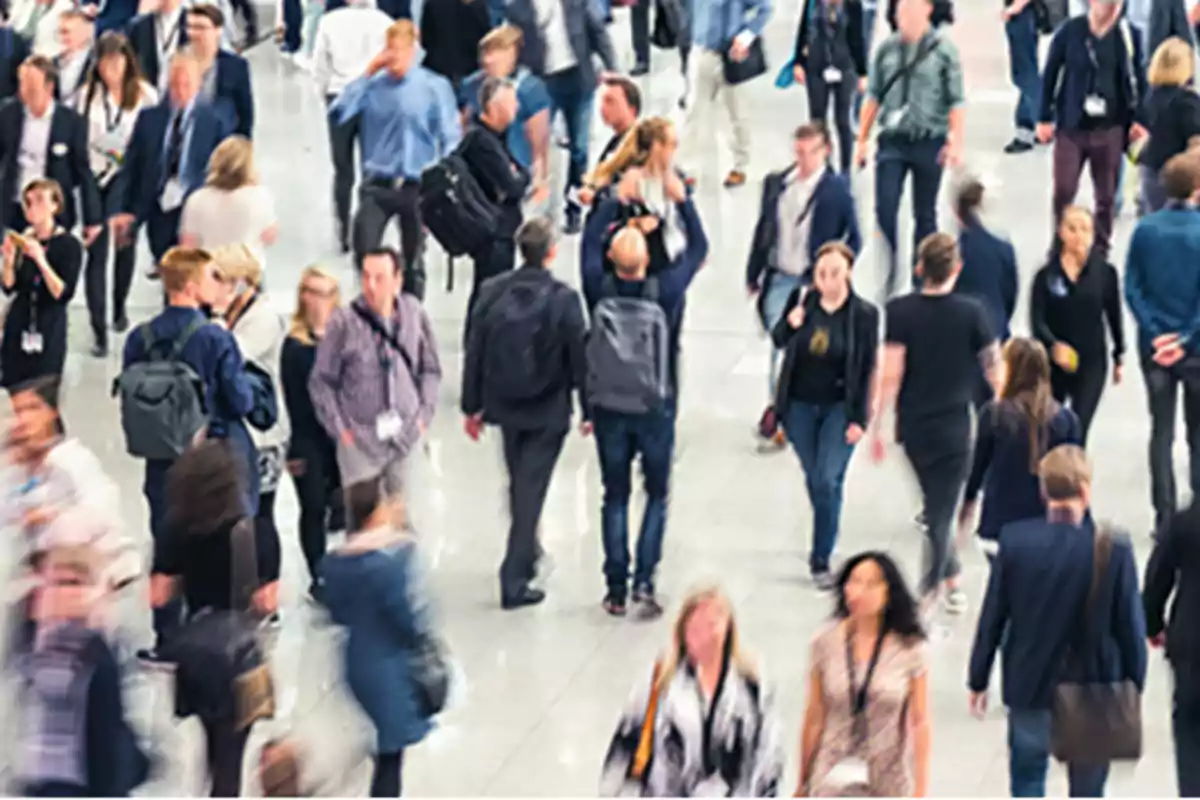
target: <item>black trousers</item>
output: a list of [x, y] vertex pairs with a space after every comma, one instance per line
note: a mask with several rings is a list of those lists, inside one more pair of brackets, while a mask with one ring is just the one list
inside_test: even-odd
[[511, 519], [506, 554], [500, 570], [501, 595], [505, 597], [516, 595], [534, 578], [537, 560], [541, 557], [542, 550], [538, 538], [538, 526], [554, 469], [564, 444], [566, 430], [524, 430], [502, 427], [504, 457], [509, 475], [509, 502]]
[[[359, 134], [359, 125], [357, 115], [342, 123], [336, 122], [332, 114], [327, 113], [327, 118], [332, 164], [334, 173], [333, 186], [333, 195], [335, 216], [338, 227], [339, 243], [350, 243], [351, 197], [356, 178], [355, 157], [355, 144]], [[327, 108], [332, 105], [337, 95], [326, 95]]]
[[487, 279], [514, 269], [515, 257], [515, 244], [512, 238], [494, 239], [478, 252], [472, 255], [474, 270], [472, 287], [468, 302], [468, 315], [473, 306], [480, 287]]
[[[651, 11], [655, 0], [639, 0], [631, 9], [631, 37], [636, 63], [648, 67], [650, 63], [651, 41]], [[678, 45], [681, 61], [681, 71], [686, 75], [691, 42], [690, 33], [686, 28], [680, 32]]]
[[276, 494], [275, 490], [270, 492], [259, 492], [259, 504], [255, 520], [256, 529], [259, 533], [258, 541], [268, 541], [274, 544], [268, 549], [275, 554], [267, 566], [274, 569], [259, 570], [268, 583], [279, 579], [281, 564], [281, 548], [278, 531], [274, 517]]
[[[88, 249], [85, 273], [85, 292], [90, 321], [96, 343], [102, 346], [107, 346], [108, 319], [106, 303], [108, 288], [108, 255], [113, 238], [107, 225], [102, 225], [100, 233]], [[126, 317], [126, 303], [132, 283], [135, 265], [136, 248], [131, 240], [127, 246], [114, 248], [114, 263], [112, 293], [113, 311], [112, 320], [118, 320]], [[101, 189], [102, 207], [108, 208], [114, 183], [110, 183]]]
[[1190, 465], [1189, 486], [1193, 496], [1200, 496], [1200, 363], [1190, 358], [1169, 369], [1157, 365], [1146, 354], [1141, 357], [1142, 374], [1145, 382], [1151, 425], [1149, 448], [1152, 499], [1157, 529], [1175, 513], [1178, 501], [1172, 452], [1175, 438], [1177, 410], [1181, 388], [1182, 392], [1186, 440], [1188, 444]]
[[311, 441], [294, 437], [289, 460], [304, 462], [299, 472], [293, 476], [300, 507], [299, 531], [302, 550], [314, 585], [318, 583], [318, 567], [326, 552], [328, 532], [340, 528], [340, 480], [333, 443], [329, 441]]
[[1175, 681], [1172, 716], [1172, 723], [1179, 797], [1200, 797], [1200, 684], [1192, 673], [1196, 667], [1186, 663], [1173, 663], [1172, 668]]
[[843, 70], [842, 81], [833, 84], [826, 81], [823, 67], [812, 59], [805, 73], [810, 116], [810, 121], [826, 123], [829, 107], [833, 106], [835, 126], [837, 133], [839, 160], [843, 174], [850, 174], [853, 157], [854, 135], [851, 126], [851, 117], [857, 85], [852, 69]]
[[235, 798], [239, 796], [245, 750], [250, 729], [236, 730], [228, 723], [207, 722], [202, 720], [206, 739], [206, 760], [212, 783], [210, 797]]
[[370, 797], [401, 797], [402, 787], [403, 751], [395, 753], [381, 754], [376, 755], [370, 791]]
[[1051, 382], [1053, 395], [1057, 401], [1070, 407], [1080, 420], [1083, 441], [1086, 446], [1088, 434], [1106, 384], [1108, 369], [1106, 358], [1101, 357], [1085, 360], [1081, 359], [1077, 370], [1073, 373], [1068, 373], [1056, 366], [1052, 366]]
[[400, 230], [404, 275], [404, 292], [423, 300], [425, 288], [425, 272], [421, 254], [424, 234], [418, 203], [419, 184], [410, 181], [396, 187], [368, 179], [364, 181], [359, 191], [359, 204], [354, 223], [354, 247], [356, 259], [360, 267], [363, 254], [380, 246], [387, 227], [393, 218], [397, 218]]
[[969, 446], [959, 450], [925, 447], [915, 443], [906, 442], [903, 447], [915, 474], [922, 495], [924, 520], [927, 538], [925, 563], [920, 588], [922, 596], [936, 591], [944, 581], [956, 577], [961, 570], [953, 540], [954, 523], [957, 508], [969, 470], [970, 458]]

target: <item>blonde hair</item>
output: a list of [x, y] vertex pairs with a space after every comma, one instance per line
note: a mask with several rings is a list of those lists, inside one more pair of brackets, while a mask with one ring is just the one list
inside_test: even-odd
[[507, 23], [494, 28], [481, 39], [478, 46], [479, 53], [482, 54], [501, 49], [520, 48], [523, 42], [523, 34], [520, 28]]
[[263, 275], [261, 263], [252, 250], [245, 243], [220, 247], [211, 254], [224, 281], [243, 281], [255, 288], [261, 288]]
[[1183, 86], [1189, 83], [1194, 76], [1195, 67], [1193, 49], [1189, 44], [1179, 37], [1170, 37], [1162, 42], [1153, 54], [1147, 73], [1148, 84], [1157, 87]]
[[252, 142], [241, 134], [227, 137], [213, 152], [207, 165], [206, 185], [225, 191], [232, 191], [244, 186], [257, 183], [258, 178], [254, 163]]
[[635, 123], [625, 135], [613, 155], [598, 165], [591, 175], [585, 181], [588, 185], [599, 188], [609, 185], [615, 176], [633, 166], [640, 166], [644, 164], [653, 145], [667, 140], [674, 127], [673, 123], [665, 117], [648, 117]]
[[212, 255], [209, 251], [199, 248], [176, 246], [168, 250], [161, 260], [158, 271], [164, 290], [169, 293], [176, 293], [184, 291], [189, 283], [197, 281], [203, 276], [203, 272], [213, 261]]
[[1092, 469], [1084, 450], [1077, 445], [1065, 444], [1053, 449], [1041, 460], [1038, 471], [1042, 493], [1048, 501], [1059, 501], [1077, 499], [1082, 495], [1084, 487], [1090, 485], [1092, 478]]
[[305, 316], [305, 311], [302, 296], [303, 287], [306, 281], [314, 278], [329, 281], [333, 288], [335, 307], [340, 305], [340, 286], [336, 277], [327, 270], [319, 265], [309, 265], [303, 272], [297, 288], [297, 295], [296, 306], [289, 325], [288, 336], [308, 346], [315, 344], [309, 324]]
[[731, 603], [722, 589], [714, 584], [695, 588], [685, 596], [672, 627], [671, 647], [663, 660], [658, 683], [660, 691], [665, 690], [674, 676], [687, 661], [686, 630], [692, 616], [699, 607], [709, 602], [718, 602], [724, 607], [729, 619], [724, 646], [731, 664], [741, 676], [755, 680], [759, 678], [758, 669], [741, 649], [738, 631]]
[[417, 33], [415, 25], [411, 20], [405, 19], [401, 19], [391, 24], [386, 31], [386, 41], [389, 45], [396, 41], [400, 41], [404, 43], [414, 44], [417, 39]]

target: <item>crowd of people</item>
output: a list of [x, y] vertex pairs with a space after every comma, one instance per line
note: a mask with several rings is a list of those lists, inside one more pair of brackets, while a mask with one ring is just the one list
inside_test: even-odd
[[[212, 796], [240, 796], [252, 727], [276, 714], [269, 630], [280, 621], [281, 535], [275, 500], [290, 476], [300, 505], [296, 528], [310, 583], [305, 600], [343, 629], [344, 682], [373, 727], [371, 796], [400, 796], [405, 753], [431, 733], [453, 687], [453, 642], [442, 638], [405, 495], [413, 462], [438, 411], [444, 362], [424, 300], [433, 249], [472, 261], [462, 337], [461, 412], [467, 438], [498, 426], [509, 484], [509, 531], [495, 598], [509, 612], [544, 602], [548, 561], [538, 529], [555, 468], [572, 428], [595, 441], [600, 476], [601, 604], [607, 615], [657, 619], [667, 610], [658, 586], [669, 512], [689, 287], [710, 257], [707, 226], [693, 199], [716, 105], [730, 118], [732, 165], [721, 184], [732, 193], [752, 180], [746, 85], [767, 73], [762, 34], [774, 11], [770, 0], [638, 0], [632, 9], [634, 69], [622, 76], [607, 25], [612, 7], [588, 0], [428, 0], [417, 10], [403, 2], [281, 3], [280, 48], [310, 73], [327, 109], [334, 242], [357, 270], [353, 290], [321, 265], [303, 270], [289, 320], [265, 298], [268, 253], [287, 228], [255, 167], [255, 104], [245, 48], [258, 42], [256, 11], [245, 2], [9, 0], [0, 34], [1, 289], [10, 297], [0, 342], [0, 382], [12, 400], [4, 479], [6, 534], [18, 556], [3, 654], [20, 692], [12, 790], [31, 796], [125, 796], [148, 780], [158, 754], [128, 720], [122, 676], [133, 670], [170, 670], [177, 716], [201, 720]], [[1051, 145], [1054, 241], [1029, 283], [1029, 337], [1011, 335], [1020, 286], [1015, 248], [983, 226], [984, 184], [967, 178], [953, 188], [957, 237], [936, 216], [944, 169], [962, 164], [967, 106], [951, 5], [943, 0], [804, 0], [791, 57], [776, 82], [805, 85], [809, 120], [794, 129], [792, 164], [764, 177], [743, 280], [770, 343], [767, 403], [756, 428], [761, 451], [794, 450], [811, 508], [808, 571], [834, 612], [811, 642], [795, 795], [922, 796], [930, 791], [932, 753], [926, 643], [969, 609], [958, 550], [974, 534], [990, 565], [966, 677], [970, 710], [986, 714], [994, 661], [1000, 655], [1012, 796], [1044, 796], [1049, 758], [1065, 763], [1072, 796], [1101, 796], [1111, 764], [1140, 758], [1148, 647], [1164, 647], [1174, 675], [1173, 733], [1180, 795], [1200, 794], [1200, 685], [1190, 613], [1197, 601], [1196, 507], [1180, 511], [1171, 454], [1181, 387], [1193, 496], [1200, 487], [1200, 278], [1200, 104], [1193, 88], [1197, 15], [1178, 0], [1093, 0], [1081, 10], [1050, 0], [1007, 0], [1003, 9], [1017, 101], [1012, 157]], [[600, 792], [649, 796], [774, 796], [785, 790], [785, 739], [772, 685], [740, 636], [732, 603], [718, 585], [685, 596], [650, 676], [640, 676], [601, 763]], [[1140, 587], [1131, 536], [1092, 514], [1092, 466], [1085, 450], [1107, 384], [1122, 382], [1127, 345], [1136, 350], [1147, 396], [1154, 549]], [[150, 548], [118, 511], [118, 488], [59, 414], [71, 300], [83, 274], [94, 358], [122, 335], [114, 393], [127, 455], [143, 465]], [[926, 557], [912, 589], [887, 551], [837, 556], [845, 476], [860, 443], [877, 462], [899, 447], [919, 486]], [[875, 218], [886, 252], [885, 304], [863, 295], [853, 280], [865, 238], [849, 174], [874, 160]], [[266, 795], [316, 793], [302, 742], [285, 734], [264, 746], [256, 773]], [[645, 113], [639, 79], [649, 71], [650, 43], [682, 56], [684, 123]], [[143, 230], [164, 308], [144, 321], [127, 318], [138, 240]], [[1138, 219], [1121, 269], [1111, 262], [1121, 181], [1138, 181]], [[914, 239], [906, 259], [897, 231], [905, 179], [911, 182]], [[152, 613], [153, 641], [131, 644], [130, 602]], [[647, 498], [631, 553], [630, 513], [635, 463]], [[579, 249], [578, 283], [552, 273], [564, 247]], [[596, 156], [589, 142], [594, 107], [613, 135]], [[1095, 186], [1093, 211], [1074, 203], [1085, 164]], [[400, 246], [383, 244], [394, 219]], [[1041, 65], [1039, 35], [1052, 37]]]

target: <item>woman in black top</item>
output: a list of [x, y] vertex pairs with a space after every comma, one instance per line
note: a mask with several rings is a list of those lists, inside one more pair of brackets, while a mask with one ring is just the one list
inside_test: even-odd
[[825, 123], [832, 96], [842, 172], [849, 175], [853, 153], [853, 134], [851, 123], [855, 93], [865, 91], [867, 70], [866, 41], [863, 28], [863, 10], [861, 0], [803, 0], [794, 53], [794, 76], [796, 81], [807, 86], [810, 120]]
[[776, 415], [802, 464], [813, 515], [813, 540], [809, 563], [813, 579], [820, 588], [827, 589], [835, 585], [829, 563], [838, 535], [844, 477], [855, 445], [862, 438], [869, 421], [868, 401], [878, 346], [879, 309], [853, 293], [851, 285], [852, 251], [841, 242], [830, 242], [818, 250], [812, 290], [799, 287], [785, 303], [789, 311], [782, 316], [772, 332], [774, 344], [785, 352], [775, 399]]
[[1159, 178], [1159, 172], [1171, 158], [1187, 150], [1193, 137], [1200, 136], [1200, 98], [1193, 89], [1194, 71], [1194, 55], [1191, 46], [1179, 38], [1173, 37], [1163, 42], [1154, 53], [1148, 72], [1148, 81], [1151, 87], [1143, 108], [1149, 140], [1141, 149], [1137, 157], [1142, 196], [1143, 213], [1150, 213], [1163, 208], [1167, 199]]
[[9, 231], [3, 244], [3, 267], [0, 284], [6, 294], [15, 295], [5, 320], [3, 340], [0, 344], [0, 387], [10, 388], [37, 377], [62, 375], [67, 346], [67, 308], [76, 288], [83, 256], [82, 244], [72, 234], [56, 225], [55, 216], [63, 206], [63, 193], [57, 181], [40, 179], [31, 182], [22, 192], [22, 208], [30, 226], [21, 236]]
[[1125, 348], [1119, 280], [1115, 268], [1093, 249], [1093, 225], [1091, 213], [1079, 207], [1065, 208], [1058, 232], [1058, 240], [1048, 263], [1034, 277], [1031, 301], [1031, 325], [1034, 335], [1046, 348], [1052, 363], [1051, 383], [1055, 399], [1074, 410], [1080, 421], [1084, 443], [1106, 382], [1109, 337], [1112, 341], [1113, 383], [1120, 383], [1122, 376], [1122, 358]]
[[340, 498], [340, 480], [336, 459], [336, 444], [318, 421], [308, 389], [308, 383], [315, 359], [316, 348], [332, 313], [339, 305], [338, 283], [334, 277], [319, 267], [309, 267], [304, 271], [300, 284], [297, 305], [281, 355], [281, 385], [292, 430], [288, 453], [288, 468], [294, 480], [300, 505], [299, 529], [302, 549], [311, 575], [310, 594], [314, 599], [321, 599], [318, 567], [326, 552], [326, 538], [329, 531], [343, 528]]

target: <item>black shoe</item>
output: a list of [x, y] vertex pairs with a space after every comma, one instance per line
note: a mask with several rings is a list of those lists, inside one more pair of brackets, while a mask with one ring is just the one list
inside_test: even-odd
[[582, 211], [579, 206], [572, 204], [567, 206], [565, 213], [563, 228], [564, 235], [574, 235], [580, 233], [582, 229]]
[[602, 604], [605, 611], [610, 615], [616, 617], [624, 617], [627, 612], [626, 598], [622, 595], [619, 595], [614, 592], [610, 592], [605, 597]]
[[139, 649], [136, 654], [136, 658], [147, 665], [160, 665], [169, 663], [166, 658], [162, 656], [160, 652], [156, 649], [148, 649]]
[[107, 357], [108, 353], [107, 344], [97, 343], [92, 346], [90, 353], [93, 357], [102, 359]]
[[649, 64], [642, 62], [638, 62], [629, 72], [630, 77], [639, 77], [647, 75], [649, 72]]
[[639, 616], [643, 618], [656, 618], [662, 615], [664, 610], [656, 598], [653, 588], [647, 586], [643, 586], [634, 589], [632, 600], [639, 606]]
[[1030, 142], [1020, 139], [1012, 139], [1003, 149], [1004, 154], [1019, 154], [1028, 152], [1034, 150], [1034, 145]]
[[113, 320], [113, 330], [118, 333], [124, 333], [129, 329], [130, 325], [129, 321], [126, 316], [122, 315]]
[[501, 597], [501, 607], [505, 610], [513, 610], [527, 606], [537, 605], [544, 601], [546, 597], [546, 593], [542, 590], [526, 586], [515, 594]]

